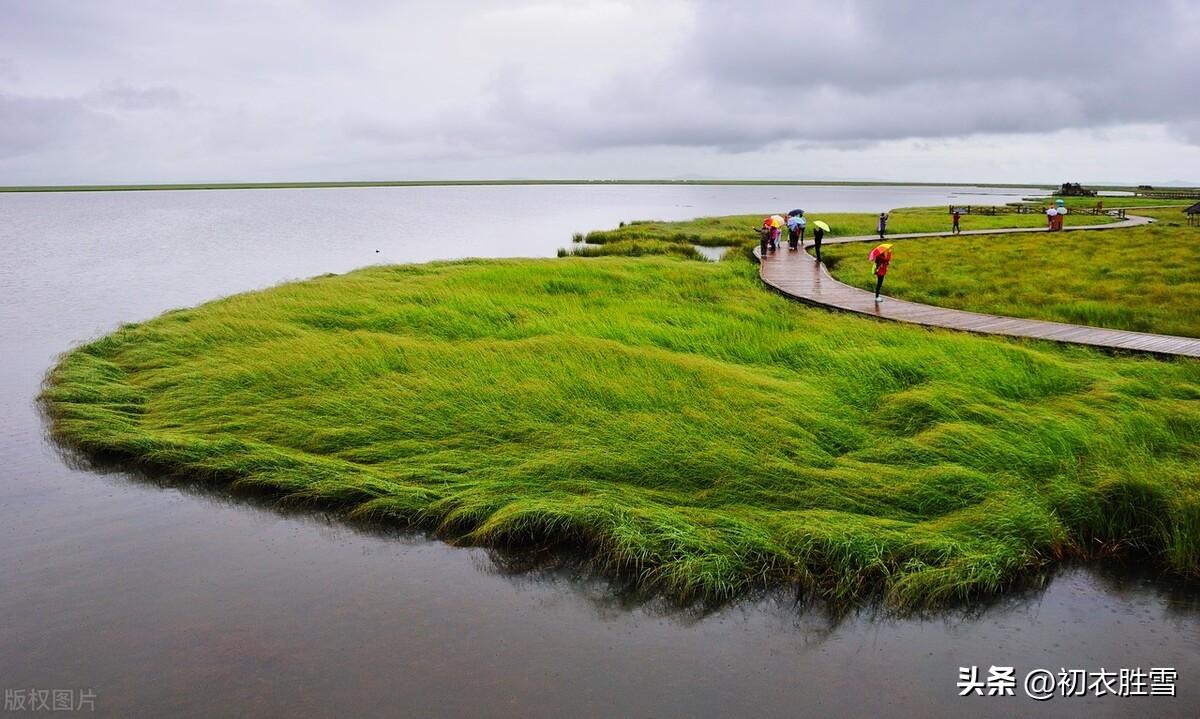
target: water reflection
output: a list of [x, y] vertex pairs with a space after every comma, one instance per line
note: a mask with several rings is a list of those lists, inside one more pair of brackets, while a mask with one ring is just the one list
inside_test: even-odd
[[729, 246], [713, 246], [713, 247], [697, 245], [693, 245], [694, 249], [710, 261], [719, 261], [730, 248]]
[[[612, 574], [572, 547], [553, 545], [515, 547], [470, 547], [471, 562], [482, 574], [501, 578], [518, 590], [556, 585], [592, 605], [600, 618], [612, 618], [634, 610], [687, 625], [748, 606], [796, 618], [796, 627], [811, 630], [819, 624], [827, 634], [843, 624], [877, 623], [883, 621], [940, 622], [955, 627], [988, 620], [994, 615], [1025, 611], [1043, 604], [1050, 586], [1064, 577], [1069, 585], [1086, 576], [1086, 582], [1106, 598], [1159, 607], [1165, 615], [1187, 620], [1200, 620], [1200, 582], [1174, 574], [1150, 558], [1107, 558], [1090, 562], [1066, 561], [1023, 577], [1000, 594], [931, 609], [900, 609], [884, 604], [879, 596], [856, 605], [832, 605], [796, 588], [776, 587], [713, 601], [680, 601], [640, 587], [634, 576]], [[112, 456], [87, 455], [53, 441], [54, 450], [66, 467], [122, 482], [160, 490], [171, 490], [208, 504], [232, 509], [245, 508], [311, 527], [322, 533], [346, 531], [369, 538], [415, 546], [438, 542], [462, 549], [469, 547], [449, 536], [433, 534], [423, 529], [364, 519], [352, 519], [303, 502], [289, 502], [275, 494], [235, 486], [224, 481], [158, 472]]]

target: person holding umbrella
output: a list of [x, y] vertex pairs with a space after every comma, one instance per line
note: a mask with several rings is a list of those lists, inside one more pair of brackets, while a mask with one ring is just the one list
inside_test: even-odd
[[779, 245], [783, 229], [786, 225], [786, 219], [781, 215], [775, 214], [770, 216], [771, 228], [771, 247], [772, 251], [777, 250]]
[[806, 221], [803, 215], [803, 211], [799, 209], [794, 209], [789, 212], [787, 218], [787, 224], [789, 232], [789, 250], [795, 250], [804, 247], [804, 238]]
[[765, 257], [768, 251], [770, 245], [771, 225], [770, 219], [768, 216], [756, 230], [760, 237], [760, 256]]
[[789, 241], [789, 250], [795, 251], [800, 245], [799, 228], [798, 224], [799, 216], [796, 210], [789, 212], [786, 218], [786, 225], [788, 229]]
[[814, 236], [815, 258], [815, 262], [821, 262], [821, 246], [824, 234], [830, 230], [829, 226], [824, 221], [818, 220], [814, 222]]
[[764, 255], [768, 250], [773, 251], [777, 249], [782, 227], [785, 222], [782, 216], [778, 215], [773, 215], [764, 218], [760, 230], [760, 252]]
[[881, 289], [886, 275], [892, 259], [892, 249], [893, 245], [889, 243], [885, 243], [877, 246], [869, 253], [868, 259], [874, 263], [874, 273], [876, 277], [875, 294], [875, 303], [882, 303]]
[[803, 211], [798, 211], [798, 220], [797, 222], [799, 230], [799, 234], [800, 246], [803, 247], [805, 242], [805, 238], [807, 221], [804, 215]]

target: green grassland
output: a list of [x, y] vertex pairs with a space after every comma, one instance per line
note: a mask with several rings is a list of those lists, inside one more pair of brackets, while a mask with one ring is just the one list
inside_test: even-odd
[[[1097, 233], [1000, 235], [996, 236], [899, 240], [894, 243], [894, 259], [884, 287], [888, 295], [934, 305], [1009, 316], [1034, 318], [1144, 332], [1200, 337], [1200, 228], [1186, 226], [1185, 216], [1176, 208], [1138, 211], [1159, 220], [1154, 225]], [[867, 290], [874, 287], [872, 268], [865, 258], [869, 244], [832, 245], [823, 250], [823, 259], [836, 278]]]
[[[761, 224], [764, 214], [697, 218], [693, 220], [668, 222], [656, 221], [633, 221], [615, 229], [595, 231], [575, 236], [587, 244], [564, 249], [559, 255], [578, 254], [584, 256], [666, 254], [688, 255], [691, 245], [714, 247], [729, 246], [752, 246], [758, 243], [757, 227]], [[933, 208], [904, 208], [889, 212], [888, 233], [943, 232], [951, 230], [951, 219], [947, 207]], [[811, 240], [814, 221], [823, 220], [831, 227], [827, 237], [870, 235], [875, 232], [877, 215], [866, 213], [808, 213], [809, 229], [806, 237]], [[1020, 227], [1041, 227], [1045, 225], [1045, 216], [1038, 213], [1002, 213], [994, 215], [979, 214], [963, 215], [960, 225], [963, 230]], [[1114, 218], [1105, 215], [1067, 214], [1067, 226], [1113, 223]]]
[[731, 597], [758, 587], [792, 584], [839, 603], [880, 595], [896, 607], [925, 606], [991, 594], [1062, 558], [1141, 552], [1184, 576], [1200, 570], [1200, 362], [1108, 356], [1085, 349], [933, 331], [822, 311], [790, 302], [762, 288], [753, 264], [738, 254], [716, 264], [670, 256], [462, 262], [371, 268], [239, 295], [125, 327], [65, 354], [49, 375], [43, 397], [55, 436], [73, 447], [375, 521], [422, 526], [454, 541], [492, 546], [573, 548], [592, 558], [599, 569], [682, 599]]
[[1092, 209], [1099, 203], [1103, 204], [1104, 209], [1155, 207], [1166, 206], [1187, 206], [1194, 204], [1197, 200], [1154, 198], [1150, 197], [1116, 196], [1096, 196], [1094, 197], [1065, 197], [1061, 198], [1053, 197], [1031, 198], [1026, 203], [1037, 206], [1044, 207], [1053, 203], [1058, 199], [1062, 199], [1069, 209]]

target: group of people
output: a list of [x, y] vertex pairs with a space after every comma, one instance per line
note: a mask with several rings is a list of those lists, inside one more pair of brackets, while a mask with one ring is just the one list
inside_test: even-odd
[[[784, 226], [788, 231], [788, 250], [793, 251], [804, 248], [807, 223], [803, 210], [796, 209], [789, 212], [786, 217], [777, 213], [765, 218], [757, 229], [760, 236], [760, 254], [764, 257], [778, 249]], [[881, 289], [892, 259], [892, 244], [884, 243], [873, 248], [867, 258], [873, 263], [876, 280], [874, 301], [878, 303], [883, 302]], [[820, 220], [814, 222], [813, 238], [815, 254], [814, 259], [816, 263], [821, 263], [821, 247], [825, 232], [830, 228]], [[877, 220], [876, 229], [881, 239], [886, 235], [888, 214], [882, 211]], [[957, 209], [954, 214], [954, 232], [958, 231], [959, 217]]]
[[1058, 198], [1055, 205], [1047, 208], [1045, 212], [1047, 217], [1048, 231], [1059, 231], [1063, 230], [1063, 224], [1067, 211], [1064, 200]]
[[[758, 229], [760, 236], [760, 251], [763, 255], [778, 249], [784, 226], [788, 232], [788, 250], [794, 251], [805, 247], [805, 238], [807, 230], [807, 221], [802, 210], [796, 209], [791, 211], [785, 216], [777, 214], [766, 217]], [[818, 221], [814, 223], [813, 237], [816, 261], [821, 262], [821, 244], [827, 228], [823, 222]]]
[[[766, 217], [758, 229], [760, 236], [760, 252], [764, 256], [777, 250], [784, 226], [788, 231], [788, 247], [791, 252], [804, 247], [807, 221], [802, 210], [791, 210], [786, 216], [777, 214]], [[892, 259], [892, 245], [884, 242], [872, 249], [867, 258], [874, 264], [875, 288], [875, 303], [883, 302], [881, 289]], [[1058, 198], [1055, 204], [1045, 210], [1049, 231], [1061, 231], [1067, 210], [1064, 200]], [[813, 235], [816, 262], [821, 262], [821, 243], [828, 226], [817, 220]], [[880, 212], [876, 222], [876, 230], [881, 240], [885, 238], [889, 216], [887, 212]], [[958, 235], [961, 231], [960, 222], [962, 213], [959, 208], [952, 208], [951, 214], [952, 224], [951, 232]]]

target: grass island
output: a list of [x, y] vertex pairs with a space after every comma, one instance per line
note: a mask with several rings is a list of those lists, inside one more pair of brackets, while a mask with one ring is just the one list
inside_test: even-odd
[[[449, 262], [372, 267], [241, 294], [131, 325], [67, 353], [49, 375], [43, 397], [56, 437], [83, 451], [304, 502], [352, 517], [422, 527], [453, 541], [493, 546], [557, 546], [582, 550], [600, 568], [680, 599], [719, 599], [789, 583], [838, 604], [880, 597], [898, 609], [929, 606], [990, 595], [1063, 558], [1139, 553], [1184, 576], [1200, 573], [1200, 361], [1121, 356], [1043, 342], [1007, 340], [889, 324], [802, 306], [765, 290], [746, 254], [757, 216], [636, 224], [588, 234], [573, 252], [604, 257]], [[981, 261], [966, 238], [898, 243], [893, 290], [929, 301], [1057, 317], [1057, 299], [1038, 303], [1008, 286]], [[1164, 223], [1145, 232], [1074, 233], [1063, 242], [1099, 244], [1089, 267], [1133, 262], [1137, 283], [1179, 284], [1170, 237], [1186, 231]], [[1102, 305], [1111, 292], [1158, 330], [1195, 331], [1197, 284], [1171, 304], [1089, 280], [1062, 290]], [[1042, 253], [1021, 265], [1020, 284], [1068, 282], [1077, 259]], [[946, 208], [896, 211], [890, 229], [899, 232], [948, 229]], [[967, 217], [963, 226], [1019, 227], [1044, 220], [1036, 213]], [[820, 215], [840, 234], [867, 234], [874, 228], [872, 215]], [[828, 249], [836, 272], [848, 273], [861, 244]], [[734, 247], [720, 262], [694, 261], [694, 245]], [[1015, 235], [987, 243], [1028, 260], [1031, 250]], [[955, 294], [963, 271], [984, 290]], [[1122, 322], [1098, 310], [1071, 321]], [[1106, 222], [1108, 217], [1072, 213], [1070, 223]]]

